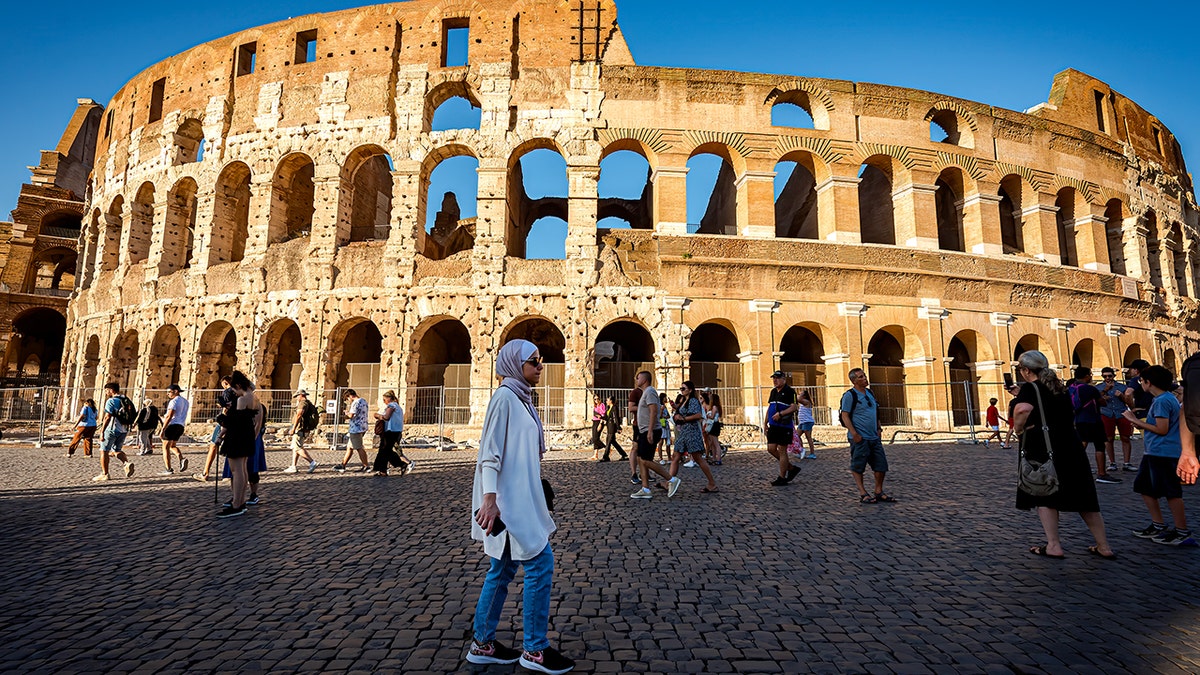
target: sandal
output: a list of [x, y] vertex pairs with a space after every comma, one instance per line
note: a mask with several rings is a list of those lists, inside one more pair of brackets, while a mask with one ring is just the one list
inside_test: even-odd
[[1110, 553], [1106, 555], [1100, 552], [1098, 546], [1089, 546], [1087, 550], [1091, 554], [1101, 558], [1109, 560], [1113, 560], [1117, 558], [1117, 555], [1113, 552], [1110, 551]]
[[897, 500], [891, 496], [885, 493], [876, 493], [875, 498], [877, 502], [890, 503], [895, 503]]
[[1052, 555], [1047, 553], [1047, 546], [1036, 546], [1030, 548], [1029, 551], [1032, 554], [1054, 559], [1064, 559], [1066, 555]]
[[705, 494], [711, 494], [718, 493], [719, 489], [714, 488], [710, 490], [707, 486], [700, 490], [700, 493]]
[[860, 496], [860, 504], [875, 504], [879, 501], [876, 497], [868, 494], [864, 494]]

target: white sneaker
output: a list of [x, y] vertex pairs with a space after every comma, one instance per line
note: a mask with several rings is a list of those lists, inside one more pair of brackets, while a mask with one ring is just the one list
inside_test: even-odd
[[168, 469], [158, 473], [160, 474], [157, 475], [164, 476], [173, 476], [175, 472], [172, 470]]
[[296, 466], [289, 466], [282, 471], [282, 473], [289, 474], [294, 474], [298, 471], [297, 470]]
[[669, 465], [669, 461], [665, 460], [661, 460], [658, 462], [660, 466], [665, 466]]
[[693, 468], [697, 466], [695, 462], [691, 460], [682, 465], [685, 467], [688, 468]]
[[681, 479], [677, 476], [669, 480], [668, 493], [668, 497], [673, 497], [678, 490], [681, 484]]
[[125, 475], [129, 478], [133, 477], [135, 470], [134, 464], [131, 462], [126, 462], [123, 467], [124, 469]]
[[110, 480], [108, 474], [101, 474], [92, 478], [93, 482], [101, 482]]
[[651, 499], [653, 495], [649, 489], [644, 488], [630, 495], [631, 498], [636, 499]]
[[309, 465], [307, 473], [312, 474], [315, 470], [318, 464], [315, 460], [312, 460]]

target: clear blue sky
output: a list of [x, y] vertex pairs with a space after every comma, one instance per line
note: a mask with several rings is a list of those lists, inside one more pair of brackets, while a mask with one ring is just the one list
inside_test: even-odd
[[[923, 3], [914, 6], [865, 0], [855, 3], [766, 0], [736, 3], [693, 0], [618, 0], [619, 20], [635, 58], [640, 64], [738, 70], [835, 78], [919, 88], [1019, 110], [1046, 100], [1053, 74], [1070, 66], [1098, 77], [1158, 116], [1178, 137], [1191, 167], [1200, 166], [1200, 41], [1197, 37], [1198, 3], [1180, 1], [1137, 4], [1099, 0], [1089, 3]], [[27, 166], [37, 162], [39, 150], [54, 147], [79, 97], [91, 97], [103, 104], [126, 81], [147, 66], [195, 45], [242, 29], [293, 16], [361, 5], [353, 2], [229, 2], [161, 3], [138, 0], [127, 2], [9, 3], [0, 48], [0, 82], [6, 103], [0, 109], [0, 219], [7, 219], [21, 184], [28, 180]]]

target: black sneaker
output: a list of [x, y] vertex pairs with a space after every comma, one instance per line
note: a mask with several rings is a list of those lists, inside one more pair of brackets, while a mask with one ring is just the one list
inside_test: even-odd
[[631, 484], [640, 485], [641, 481], [640, 477], [636, 474], [635, 474], [631, 476], [630, 482]]
[[786, 479], [786, 482], [790, 483], [802, 470], [798, 467], [793, 466], [789, 467]]
[[786, 477], [778, 477], [769, 483], [772, 486], [784, 486], [788, 485], [789, 481]]
[[224, 509], [232, 509], [232, 501], [227, 501], [221, 505], [223, 510]]
[[246, 502], [246, 506], [256, 506], [260, 504], [259, 496], [253, 494]]
[[1156, 536], [1152, 538], [1152, 542], [1172, 546], [1197, 546], [1196, 542], [1190, 533], [1185, 534], [1180, 532], [1175, 528], [1171, 528], [1162, 532]]
[[1097, 477], [1095, 480], [1096, 483], [1107, 484], [1117, 484], [1122, 482], [1123, 480], [1107, 474], [1105, 474]]
[[531, 670], [552, 675], [562, 675], [572, 670], [575, 666], [575, 662], [561, 654], [556, 650], [549, 647], [536, 652], [523, 652], [519, 660], [522, 667]]
[[247, 510], [244, 506], [240, 509], [236, 509], [231, 506], [224, 508], [217, 514], [217, 518], [226, 518], [244, 515]]
[[611, 460], [609, 457], [605, 456], [598, 460], [600, 462], [610, 462]]
[[476, 643], [473, 639], [466, 657], [467, 661], [474, 664], [512, 664], [521, 659], [521, 651], [507, 647], [495, 640], [482, 644]]
[[1142, 538], [1151, 539], [1160, 535], [1165, 531], [1166, 527], [1161, 527], [1151, 524], [1145, 529], [1138, 531], [1133, 531], [1133, 535]]

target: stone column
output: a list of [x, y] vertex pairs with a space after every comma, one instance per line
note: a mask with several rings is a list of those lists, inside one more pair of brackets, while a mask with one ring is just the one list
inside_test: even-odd
[[963, 222], [966, 251], [977, 255], [1003, 256], [1003, 246], [999, 208], [1001, 198], [998, 193], [999, 186], [981, 183], [977, 193], [966, 197], [963, 203]]
[[1143, 216], [1131, 216], [1126, 218], [1120, 223], [1126, 268], [1126, 276], [1136, 279], [1146, 281], [1149, 277], [1147, 238], [1149, 234], [1149, 224]]
[[651, 174], [651, 182], [653, 186], [653, 208], [655, 228], [658, 233], [673, 235], [687, 234], [687, 175], [689, 170], [686, 165], [687, 157], [682, 155], [664, 155], [660, 158], [660, 164]]
[[1070, 320], [1057, 318], [1051, 318], [1050, 327], [1055, 333], [1053, 340], [1059, 363], [1051, 366], [1059, 371], [1059, 376], [1065, 380], [1070, 378], [1073, 365], [1073, 357], [1074, 347], [1070, 344], [1069, 332], [1075, 328], [1076, 324]]
[[333, 268], [337, 253], [338, 207], [342, 191], [342, 182], [339, 169], [335, 167], [328, 168], [318, 167], [318, 174], [314, 178], [314, 209], [310, 234], [307, 261], [308, 273], [314, 282], [314, 286], [320, 290], [330, 290], [333, 286]]
[[390, 229], [382, 261], [388, 270], [384, 281], [389, 288], [397, 289], [410, 287], [413, 279], [417, 253], [423, 253], [424, 225], [419, 216], [420, 184], [421, 167], [419, 162], [408, 160], [394, 162], [395, 168], [392, 172], [392, 207], [389, 221]]
[[1013, 348], [1011, 334], [1011, 328], [1017, 319], [1015, 315], [1006, 313], [994, 312], [989, 315], [989, 321], [992, 326], [996, 328], [995, 334], [998, 347], [997, 351], [1005, 357], [1003, 361], [1008, 367], [1006, 371], [1010, 369], [1014, 361], [1008, 358]]
[[737, 230], [740, 237], [770, 239], [775, 237], [776, 232], [775, 221], [775, 206], [774, 183], [776, 172], [772, 170], [747, 171], [735, 181], [736, 194]]
[[598, 184], [600, 169], [598, 164], [569, 166], [567, 171], [569, 184], [568, 203], [568, 231], [566, 241], [567, 272], [574, 278], [567, 280], [568, 285], [578, 288], [584, 288], [594, 284], [597, 274], [595, 262], [598, 256], [597, 230], [598, 212]]
[[755, 319], [755, 330], [752, 337], [751, 349], [763, 356], [750, 373], [749, 384], [757, 388], [769, 386], [771, 373], [778, 368], [778, 346], [782, 335], [775, 335], [774, 317], [783, 304], [773, 300], [750, 300], [748, 309]]
[[1076, 254], [1078, 266], [1082, 269], [1106, 273], [1111, 273], [1111, 267], [1109, 259], [1106, 224], [1108, 219], [1103, 216], [1102, 208], [1099, 213], [1094, 213], [1082, 216], [1076, 219], [1071, 225], [1075, 232]]
[[257, 174], [252, 177], [250, 187], [250, 197], [248, 213], [248, 239], [245, 251], [245, 260], [260, 260], [265, 256], [267, 247], [269, 243], [269, 228], [271, 212], [271, 203], [273, 187], [273, 176], [269, 174]]
[[1026, 252], [1036, 258], [1053, 265], [1060, 265], [1059, 242], [1057, 223], [1057, 214], [1059, 209], [1055, 204], [1056, 196], [1052, 194], [1038, 193], [1039, 203], [1023, 210], [1021, 215], [1024, 226], [1022, 230]]
[[473, 282], [476, 288], [498, 287], [503, 283], [504, 261], [507, 251], [507, 185], [508, 173], [507, 160], [500, 158], [485, 158], [480, 159], [478, 187], [476, 238], [472, 254]]
[[896, 241], [897, 245], [912, 248], [935, 250], [939, 248], [938, 239], [935, 194], [937, 189], [934, 183], [935, 176], [921, 172], [913, 172], [911, 182], [901, 187], [893, 193], [895, 219]]
[[[904, 363], [906, 370], [906, 384], [920, 384], [922, 380], [930, 386], [922, 387], [905, 387], [910, 406], [913, 411], [914, 425], [920, 417], [928, 418], [931, 428], [953, 430], [953, 408], [948, 369], [952, 359], [941, 352], [937, 357], [907, 359]], [[927, 322], [930, 348], [934, 345], [933, 337], [942, 335], [943, 323], [951, 315], [950, 311], [942, 308], [938, 302], [926, 300], [918, 310], [918, 318]], [[920, 377], [923, 367], [925, 378]]]
[[683, 318], [691, 303], [691, 299], [680, 297], [664, 297], [662, 306], [663, 328], [655, 343], [660, 345], [662, 357], [658, 360], [663, 381], [673, 386], [677, 386], [689, 377], [690, 361], [690, 353], [687, 348], [687, 341], [691, 332]]
[[861, 180], [852, 172], [857, 172], [858, 166], [833, 165], [833, 169], [837, 173], [816, 186], [818, 197], [818, 226], [820, 239], [827, 242], [846, 244], [861, 244], [861, 227], [859, 209], [858, 187]]
[[201, 276], [206, 273], [210, 265], [210, 256], [214, 237], [215, 195], [211, 190], [197, 193], [196, 200], [196, 225], [193, 234], [193, 248], [189, 268], [192, 274]]
[[1120, 374], [1123, 364], [1123, 348], [1121, 344], [1121, 337], [1128, 332], [1125, 328], [1117, 324], [1108, 323], [1104, 327], [1104, 333], [1109, 339], [1109, 347], [1108, 351], [1112, 356], [1112, 362], [1106, 365], [1111, 366]]
[[153, 230], [151, 234], [151, 239], [148, 257], [144, 269], [144, 282], [149, 284], [157, 281], [160, 276], [160, 267], [165, 251], [165, 238], [167, 234], [169, 215], [168, 210], [169, 200], [165, 197], [161, 200], [155, 202], [154, 209]]
[[825, 355], [824, 359], [827, 365], [836, 362], [845, 368], [826, 368], [826, 381], [828, 386], [842, 388], [849, 386], [848, 371], [855, 368], [867, 368], [870, 356], [863, 351], [866, 345], [865, 337], [862, 333], [862, 322], [868, 310], [866, 304], [851, 302], [838, 303], [838, 313], [844, 320], [844, 330], [841, 342], [846, 348], [846, 354]]

